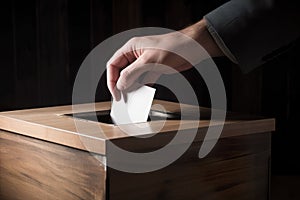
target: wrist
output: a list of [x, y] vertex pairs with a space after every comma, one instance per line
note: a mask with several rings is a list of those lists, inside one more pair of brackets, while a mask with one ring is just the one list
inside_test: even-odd
[[208, 53], [211, 57], [217, 57], [224, 56], [224, 54], [223, 52], [219, 47], [213, 38], [210, 34], [207, 28], [207, 24], [205, 19], [203, 19], [198, 22], [180, 31], [193, 39], [199, 43]]

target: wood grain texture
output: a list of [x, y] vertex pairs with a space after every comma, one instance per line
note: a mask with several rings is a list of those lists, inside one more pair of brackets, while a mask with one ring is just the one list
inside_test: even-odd
[[194, 143], [182, 157], [172, 164], [158, 171], [140, 174], [124, 173], [108, 167], [109, 190], [110, 200], [136, 200], [140, 199], [147, 200], [159, 199], [186, 200], [184, 199], [195, 200], [201, 199], [206, 200], [221, 200], [228, 199], [251, 200], [255, 199], [264, 200], [268, 199], [269, 195], [269, 185], [270, 133], [262, 133], [258, 134], [248, 135], [221, 139], [211, 153], [203, 159], [197, 157], [201, 142]]
[[38, 40], [37, 45], [38, 50], [37, 55], [37, 70], [39, 78], [39, 103], [43, 106], [48, 105], [48, 102], [52, 102], [52, 105], [58, 105], [67, 101], [67, 97], [71, 95], [66, 92], [70, 92], [69, 86], [64, 83], [69, 82], [69, 75], [67, 71], [69, 63], [67, 59], [69, 55], [68, 42], [68, 29], [67, 6], [67, 0], [53, 0], [51, 1], [36, 1], [36, 15], [38, 16], [37, 21], [37, 36]]
[[14, 65], [15, 61], [14, 59], [15, 57], [14, 52], [15, 54], [14, 47], [14, 30], [15, 28], [12, 23], [13, 19], [13, 4], [10, 0], [10, 2], [2, 2], [5, 4], [1, 6], [1, 16], [5, 17], [5, 20], [2, 20], [2, 28], [0, 41], [2, 45], [2, 48], [0, 48], [1, 57], [0, 64], [2, 66], [0, 69], [0, 74], [5, 74], [5, 76], [2, 76], [0, 80], [1, 88], [0, 110], [10, 110], [14, 109], [15, 101], [14, 95], [15, 91], [15, 69]]
[[140, 25], [140, 14], [141, 16], [140, 9], [140, 5], [141, 1], [135, 0], [122, 1], [120, 0], [113, 0], [112, 6], [112, 16], [113, 32], [114, 34], [134, 28], [138, 28]]
[[14, 67], [14, 74], [9, 78], [14, 79], [15, 84], [14, 85], [15, 97], [23, 97], [21, 98], [15, 98], [15, 103], [21, 107], [27, 107], [38, 104], [39, 90], [38, 92], [39, 81], [36, 79], [38, 75], [38, 70], [36, 57], [37, 51], [37, 43], [36, 39], [37, 35], [36, 30], [37, 25], [36, 22], [36, 12], [35, 1], [31, 0], [27, 2], [22, 2], [12, 1], [13, 7], [12, 6], [13, 25], [14, 61], [14, 65], [9, 67]]
[[[234, 113], [228, 113], [221, 136], [213, 150], [203, 159], [198, 159], [198, 152], [210, 124], [214, 127], [222, 125], [222, 121], [218, 119], [210, 120], [210, 108], [200, 108], [202, 119], [155, 121], [134, 125], [125, 125], [121, 127], [102, 123], [72, 118], [64, 115], [68, 113], [110, 109], [110, 102], [100, 102], [95, 104], [85, 104], [70, 106], [64, 106], [5, 112], [0, 113], [0, 128], [15, 133], [0, 131], [1, 141], [1, 194], [4, 199], [102, 199], [106, 196], [111, 200], [128, 199], [170, 199], [174, 200], [185, 199], [240, 199], [244, 200], [257, 199], [267, 199], [269, 194], [270, 142], [270, 131], [274, 130], [274, 119], [264, 119], [259, 117], [247, 116]], [[178, 160], [166, 167], [154, 172], [139, 174], [121, 172], [108, 167], [113, 162], [124, 162], [128, 166], [137, 164], [135, 162], [119, 161], [117, 157], [113, 157], [108, 140], [127, 150], [137, 152], [148, 152], [163, 147], [176, 135], [178, 130], [182, 130], [184, 134], [190, 134], [192, 130], [196, 130], [197, 134], [189, 149]], [[155, 100], [154, 104], [161, 104], [168, 112], [178, 112], [181, 108], [185, 114], [192, 114], [200, 111], [195, 106]], [[132, 137], [133, 135], [142, 136], [153, 134], [156, 128], [162, 128], [155, 136], [145, 139]], [[171, 146], [174, 150], [183, 147], [187, 141], [181, 140]], [[142, 165], [154, 165], [156, 164], [145, 160]], [[102, 163], [95, 159], [95, 155], [103, 159]], [[132, 134], [124, 133], [124, 128]], [[100, 127], [102, 130], [102, 134], [98, 132]]]
[[[106, 140], [117, 140], [127, 138], [133, 138], [122, 130], [127, 129], [131, 134], [137, 136], [153, 134], [153, 130], [161, 129], [158, 134], [173, 134], [177, 132], [179, 124], [181, 123], [181, 130], [197, 129], [198, 133], [195, 141], [203, 139], [203, 135], [209, 126], [220, 126], [223, 122], [217, 119], [212, 121], [208, 118], [210, 110], [206, 108], [200, 108], [201, 116], [207, 116], [202, 120], [185, 120], [183, 121], [177, 120], [157, 121], [141, 123], [145, 128], [141, 128], [133, 124], [125, 125], [121, 128], [113, 125], [76, 119], [62, 115], [64, 114], [78, 112], [86, 112], [96, 110], [110, 110], [110, 102], [100, 102], [95, 104], [84, 104], [74, 106], [72, 111], [72, 106], [63, 106], [44, 108], [5, 112], [0, 113], [0, 128], [6, 130], [36, 138], [60, 144], [101, 154], [105, 154], [106, 144]], [[274, 130], [275, 123], [274, 119], [265, 119], [249, 117], [244, 117], [240, 115], [229, 116], [225, 122], [221, 137], [223, 138], [260, 132], [266, 132]], [[181, 109], [179, 104], [165, 101], [155, 100], [154, 103], [162, 105], [168, 112], [177, 112]], [[195, 110], [195, 106], [181, 104], [183, 110], [187, 113], [192, 114]], [[148, 145], [155, 145], [157, 141], [154, 141]], [[102, 129], [102, 133], [98, 130]]]
[[96, 159], [90, 153], [35, 139], [4, 131], [0, 131], [0, 161], [1, 165], [0, 178], [0, 200], [21, 200], [25, 199], [36, 200], [73, 200], [78, 199], [101, 200], [105, 198], [106, 171], [104, 166]]

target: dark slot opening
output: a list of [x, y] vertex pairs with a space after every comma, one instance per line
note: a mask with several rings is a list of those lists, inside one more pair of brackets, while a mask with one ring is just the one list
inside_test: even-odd
[[[96, 115], [97, 119], [94, 118], [94, 112], [87, 112], [77, 113], [73, 114], [73, 113], [63, 115], [68, 116], [81, 119], [93, 121], [109, 124], [114, 124], [111, 118], [110, 114], [110, 110], [105, 110], [103, 111], [96, 111]], [[180, 113], [173, 113], [151, 110], [147, 121], [166, 120], [180, 120], [181, 118], [181, 117]]]

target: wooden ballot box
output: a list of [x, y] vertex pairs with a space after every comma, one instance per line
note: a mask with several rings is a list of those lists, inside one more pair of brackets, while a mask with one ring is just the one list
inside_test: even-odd
[[[219, 139], [208, 155], [200, 159], [198, 155], [210, 122], [210, 109], [200, 108], [200, 119], [180, 120], [180, 107], [177, 103], [155, 100], [155, 104], [162, 104], [165, 110], [152, 110], [153, 113], [168, 114], [165, 120], [160, 119], [160, 115], [155, 115], [150, 121], [143, 124], [153, 128], [161, 126], [160, 131], [151, 137], [133, 137], [137, 136], [145, 136], [150, 133], [141, 132], [130, 125], [126, 125], [122, 128], [112, 124], [109, 116], [110, 102], [100, 102], [95, 104], [98, 122], [90, 118], [89, 113], [94, 113], [87, 104], [82, 105], [75, 116], [71, 106], [62, 106], [14, 111], [0, 113], [0, 170], [1, 200], [16, 200], [20, 199], [37, 200], [57, 199], [66, 200], [80, 199], [89, 200], [95, 199], [100, 200], [141, 200], [168, 199], [172, 200], [187, 199], [218, 200], [231, 199], [248, 200], [269, 199], [270, 146], [271, 131], [275, 130], [275, 120], [232, 113], [227, 114], [225, 123]], [[111, 150], [108, 146], [108, 141], [127, 151], [141, 153], [154, 151], [162, 148], [172, 140], [179, 129], [187, 131], [182, 134], [189, 134], [189, 130], [196, 130], [196, 136], [185, 152], [177, 159], [165, 167], [157, 170], [141, 173], [136, 173], [121, 171], [107, 164], [112, 158], [108, 157]], [[91, 123], [101, 128], [102, 134], [88, 127]], [[173, 145], [174, 150], [186, 145], [184, 140]], [[193, 106], [182, 105], [181, 109], [185, 109], [189, 112], [193, 112]], [[212, 126], [220, 126], [222, 122], [215, 120]], [[133, 132], [129, 135], [124, 132], [124, 127]], [[135, 166], [134, 162], [127, 165]], [[145, 159], [145, 165], [150, 164]], [[81, 130], [77, 127], [80, 122]], [[197, 121], [196, 125], [190, 121]]]

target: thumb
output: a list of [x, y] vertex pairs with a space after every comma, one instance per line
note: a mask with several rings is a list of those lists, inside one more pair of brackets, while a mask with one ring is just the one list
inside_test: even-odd
[[146, 63], [142, 61], [141, 57], [140, 57], [124, 69], [121, 71], [120, 76], [118, 80], [116, 85], [118, 90], [125, 90], [129, 88], [134, 82], [136, 82], [139, 77], [145, 72], [150, 70], [152, 64], [146, 64]]

